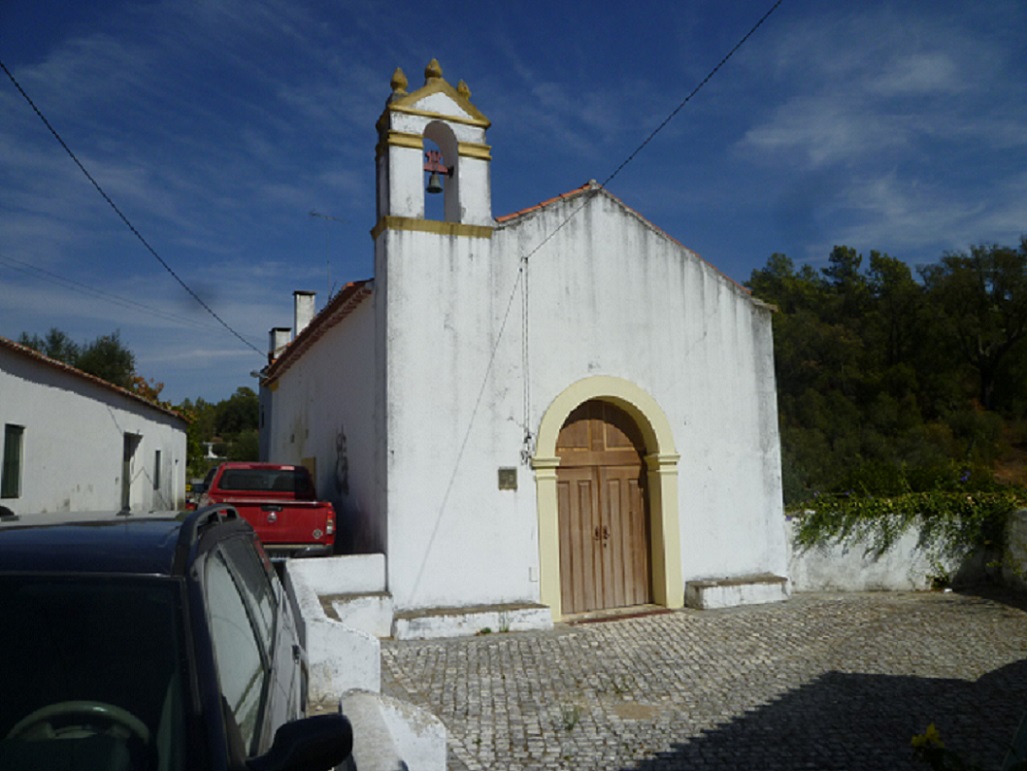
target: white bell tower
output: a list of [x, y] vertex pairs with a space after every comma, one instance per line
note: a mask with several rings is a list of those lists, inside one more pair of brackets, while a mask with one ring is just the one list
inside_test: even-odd
[[[485, 140], [490, 121], [470, 102], [470, 90], [462, 80], [455, 89], [444, 80], [437, 60], [433, 59], [425, 68], [425, 85], [411, 94], [406, 91], [408, 80], [398, 67], [391, 80], [392, 92], [377, 125], [379, 139], [376, 151], [377, 183], [377, 219], [375, 237], [384, 229], [407, 229], [458, 235], [483, 236], [478, 228], [492, 228], [494, 224], [491, 209], [490, 174], [491, 151]], [[445, 228], [425, 219], [425, 194], [430, 172], [432, 183], [441, 183]], [[426, 153], [425, 138], [435, 143], [439, 151]]]
[[[440, 65], [433, 59], [426, 68], [424, 86], [408, 94], [405, 74], [397, 68], [391, 79], [391, 92], [376, 128], [377, 218], [371, 233], [374, 241], [374, 352], [354, 351], [350, 362], [375, 368], [374, 435], [381, 438], [374, 461], [388, 554], [388, 582], [397, 609], [441, 601], [451, 585], [467, 579], [459, 575], [460, 558], [431, 534], [431, 522], [450, 517], [433, 508], [448, 497], [440, 488], [461, 453], [457, 433], [474, 423], [475, 404], [472, 385], [490, 374], [491, 351], [496, 339], [496, 285], [511, 286], [519, 264], [494, 260], [492, 246], [497, 227], [491, 212], [490, 173], [491, 151], [485, 136], [491, 122], [470, 102], [470, 91], [462, 81], [455, 89], [443, 79]], [[427, 208], [436, 218], [426, 218], [425, 195], [444, 195], [444, 205]]]

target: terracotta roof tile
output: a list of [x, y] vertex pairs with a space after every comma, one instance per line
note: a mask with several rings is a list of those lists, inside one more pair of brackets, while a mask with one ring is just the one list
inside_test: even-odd
[[152, 409], [184, 421], [188, 422], [186, 418], [175, 410], [164, 407], [148, 400], [133, 392], [59, 361], [46, 356], [40, 352], [4, 337], [0, 336], [0, 347], [49, 367], [66, 373], [81, 380], [97, 385], [105, 389], [138, 402]]
[[497, 223], [504, 223], [512, 220], [532, 212], [542, 209], [557, 202], [575, 197], [591, 189], [599, 189], [598, 183], [592, 180], [580, 187], [541, 202], [533, 206], [508, 214], [499, 216], [495, 218]]

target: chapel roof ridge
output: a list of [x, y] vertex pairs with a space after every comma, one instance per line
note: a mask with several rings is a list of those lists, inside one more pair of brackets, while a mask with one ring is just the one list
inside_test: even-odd
[[587, 183], [571, 190], [540, 202], [532, 206], [507, 214], [494, 217], [497, 224], [503, 225], [563, 201], [571, 200], [589, 192], [598, 191], [605, 195], [622, 207], [646, 226], [691, 254], [756, 302], [764, 303], [752, 297], [751, 290], [722, 271], [693, 249], [689, 247], [631, 207], [594, 179], [590, 179]]

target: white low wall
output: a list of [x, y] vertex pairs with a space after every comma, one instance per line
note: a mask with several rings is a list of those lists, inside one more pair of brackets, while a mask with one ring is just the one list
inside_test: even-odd
[[[887, 551], [879, 555], [871, 554], [868, 544], [832, 544], [803, 548], [794, 545], [799, 523], [792, 521], [790, 525], [789, 569], [793, 591], [911, 591], [932, 589], [937, 578], [947, 577], [954, 585], [971, 584], [986, 579], [986, 560], [981, 554], [965, 559], [940, 558], [921, 547], [917, 530], [909, 529]], [[1027, 554], [1027, 513], [1021, 512], [1024, 522], [1024, 553]]]
[[[357, 581], [371, 581], [367, 574], [375, 564], [374, 560], [329, 557], [325, 558], [290, 560], [286, 570], [286, 587], [294, 605], [302, 639], [307, 652], [309, 673], [309, 701], [313, 704], [336, 703], [344, 692], [355, 689], [376, 692], [380, 691], [380, 645], [378, 639], [364, 631], [350, 627], [328, 617], [321, 603], [320, 595], [331, 593], [324, 588], [334, 584], [331, 576], [341, 574], [355, 576]], [[384, 563], [380, 569], [384, 576]]]
[[354, 734], [352, 765], [360, 771], [395, 771], [411, 768], [421, 771], [445, 771], [447, 763], [446, 728], [437, 717], [418, 707], [380, 694], [363, 691], [350, 691], [342, 696], [340, 707], [342, 712], [350, 719]]

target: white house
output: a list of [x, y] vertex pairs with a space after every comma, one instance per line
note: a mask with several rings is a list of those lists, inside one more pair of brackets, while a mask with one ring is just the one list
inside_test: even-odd
[[17, 515], [59, 511], [67, 512], [178, 509], [184, 504], [186, 449], [186, 421], [178, 414], [147, 401], [134, 394], [0, 336], [0, 420], [3, 464], [0, 473], [0, 506]]
[[[492, 218], [488, 120], [471, 102], [467, 85], [450, 86], [434, 59], [426, 69], [424, 86], [411, 93], [400, 69], [377, 127], [377, 221], [373, 229], [375, 277], [346, 286], [315, 316], [310, 293], [297, 293], [296, 337], [291, 343], [272, 332], [273, 361], [266, 371], [266, 453], [274, 461], [304, 462], [315, 471], [320, 493], [337, 502], [343, 539], [353, 551], [385, 553], [387, 586], [399, 613], [488, 606], [549, 608], [553, 618], [614, 607], [654, 604], [673, 608], [688, 603], [703, 606], [785, 598], [788, 592], [770, 308], [594, 182], [512, 215]], [[445, 191], [439, 219], [426, 218], [425, 183], [433, 168]]]

